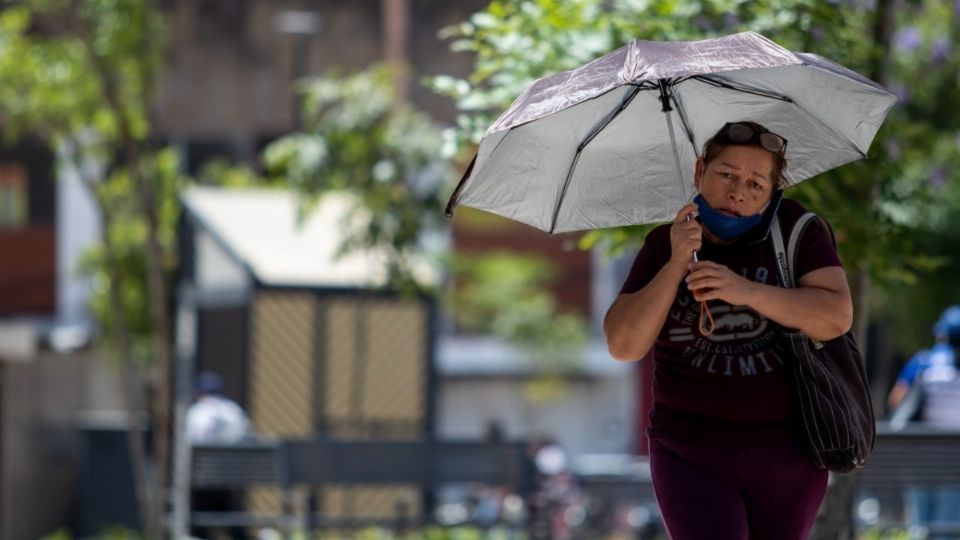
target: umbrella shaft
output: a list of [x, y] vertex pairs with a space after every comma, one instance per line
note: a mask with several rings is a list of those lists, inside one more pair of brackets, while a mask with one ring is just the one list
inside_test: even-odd
[[[698, 255], [696, 250], [692, 251], [692, 258], [693, 262], [699, 262], [699, 260]], [[686, 221], [690, 221], [692, 219], [692, 215], [691, 214], [687, 214], [685, 219]]]
[[662, 112], [668, 112], [674, 110], [670, 104], [671, 94], [669, 88], [669, 82], [664, 79], [658, 79], [658, 85], [660, 94], [659, 98], [661, 102], [662, 106]]

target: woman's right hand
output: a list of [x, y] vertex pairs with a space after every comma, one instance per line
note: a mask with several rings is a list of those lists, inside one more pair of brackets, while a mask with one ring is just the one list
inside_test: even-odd
[[679, 211], [670, 228], [670, 240], [672, 252], [670, 259], [643, 288], [633, 293], [619, 295], [604, 318], [604, 331], [611, 356], [622, 361], [631, 361], [644, 357], [654, 344], [669, 314], [692, 259], [692, 252], [700, 248], [702, 231], [700, 224], [693, 218], [697, 209], [696, 204], [689, 204]]
[[697, 209], [697, 204], [691, 203], [682, 208], [677, 214], [670, 231], [671, 247], [671, 264], [679, 265], [685, 268], [692, 260], [692, 253], [701, 248], [702, 240], [702, 226], [694, 219]]

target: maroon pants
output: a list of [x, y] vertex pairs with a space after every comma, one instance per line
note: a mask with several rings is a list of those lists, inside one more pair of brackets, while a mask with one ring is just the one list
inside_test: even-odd
[[813, 466], [799, 448], [792, 444], [749, 447], [714, 447], [673, 440], [651, 440], [650, 445], [650, 459], [654, 488], [663, 519], [672, 540], [799, 540], [806, 539], [826, 490], [828, 473]]

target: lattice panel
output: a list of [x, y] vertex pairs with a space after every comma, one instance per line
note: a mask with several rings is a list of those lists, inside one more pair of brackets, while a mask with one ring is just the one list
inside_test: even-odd
[[283, 436], [309, 436], [313, 430], [312, 415], [315, 300], [311, 294], [299, 293], [263, 292], [257, 295], [253, 305], [250, 378], [248, 385], [250, 393], [250, 413], [254, 428], [260, 434]]
[[356, 361], [358, 345], [357, 341], [358, 315], [358, 302], [323, 302], [326, 323], [321, 330], [324, 334], [325, 354], [321, 357], [319, 367], [323, 372], [322, 380], [323, 387], [319, 389], [323, 396], [321, 402], [321, 413], [327, 420], [344, 420], [352, 417], [351, 412], [355, 407], [351, 399], [351, 390], [354, 386]]
[[426, 410], [426, 381], [427, 377], [426, 346], [426, 315], [424, 306], [412, 303], [386, 302], [372, 303], [367, 312], [368, 359], [365, 365], [362, 411], [365, 418], [403, 421], [423, 418]]
[[318, 396], [318, 419], [328, 435], [339, 438], [415, 438], [423, 435], [427, 411], [427, 385], [429, 362], [427, 355], [428, 323], [427, 307], [419, 302], [410, 301], [341, 298], [321, 301], [323, 354], [318, 363], [321, 396]]
[[397, 503], [402, 501], [406, 507], [406, 518], [415, 520], [420, 515], [422, 503], [419, 490], [414, 486], [407, 486], [375, 487], [358, 486], [350, 487], [327, 487], [321, 490], [323, 513], [332, 518], [349, 518], [392, 519], [397, 517]]
[[[313, 410], [314, 354], [316, 300], [312, 293], [262, 292], [257, 294], [252, 305], [250, 364], [248, 388], [251, 420], [254, 431], [262, 435], [294, 437], [308, 437], [314, 433]], [[247, 502], [248, 509], [256, 513], [278, 514], [281, 506], [280, 490], [272, 488], [248, 489]]]
[[[309, 292], [259, 292], [252, 306], [249, 390], [250, 414], [257, 433], [283, 437], [308, 437], [317, 435], [318, 426], [329, 437], [361, 439], [414, 439], [424, 436], [427, 416], [429, 315], [427, 305], [417, 301], [374, 298], [317, 296]], [[362, 487], [327, 487], [322, 490], [322, 511], [333, 517], [396, 518], [397, 500], [405, 501], [408, 517], [419, 517], [421, 502], [418, 486]], [[281, 501], [279, 489], [265, 488], [248, 491], [248, 510], [272, 515], [280, 511]], [[298, 493], [297, 503], [301, 505], [302, 493]]]

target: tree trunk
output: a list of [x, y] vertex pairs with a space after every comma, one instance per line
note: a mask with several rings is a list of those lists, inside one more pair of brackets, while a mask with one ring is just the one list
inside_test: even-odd
[[162, 532], [165, 528], [163, 524], [166, 511], [169, 481], [170, 417], [171, 403], [170, 399], [171, 347], [170, 316], [167, 303], [167, 285], [165, 281], [163, 267], [164, 251], [159, 241], [156, 196], [156, 183], [145, 180], [136, 163], [130, 167], [138, 170], [134, 177], [134, 182], [138, 189], [141, 210], [147, 219], [146, 267], [154, 359], [153, 370], [153, 382], [155, 390], [153, 409], [154, 423], [153, 427], [154, 449], [157, 470], [155, 492], [158, 498], [154, 503], [155, 518]]
[[[841, 475], [831, 473], [830, 484], [810, 536], [810, 540], [834, 540], [852, 537], [852, 523], [853, 505], [856, 487], [855, 475]], [[897, 0], [877, 0], [873, 33], [874, 51], [873, 64], [870, 75], [873, 80], [883, 85], [887, 84], [890, 62], [890, 44], [895, 22]], [[867, 329], [870, 317], [869, 308], [870, 279], [866, 268], [860, 268], [850, 277], [854, 308], [854, 331], [866, 359], [869, 353], [866, 349]], [[872, 208], [877, 196], [877, 187], [871, 184], [864, 192], [862, 208]], [[878, 407], [876, 386], [873, 390], [874, 411], [882, 412], [882, 396]]]
[[122, 296], [124, 282], [115, 248], [109, 235], [114, 222], [114, 215], [108, 201], [102, 195], [95, 180], [85, 176], [77, 157], [72, 151], [67, 161], [79, 176], [81, 181], [96, 202], [101, 219], [101, 238], [108, 275], [108, 296], [111, 312], [114, 318], [110, 334], [110, 339], [115, 349], [121, 367], [122, 391], [128, 415], [127, 430], [128, 450], [130, 454], [135, 492], [141, 521], [145, 526], [149, 538], [159, 538], [159, 530], [150, 528], [155, 499], [150, 488], [150, 475], [146, 453], [146, 432], [141, 422], [143, 409], [141, 401], [142, 385], [135, 371], [130, 367], [134, 365], [132, 353], [132, 340], [126, 319]]
[[170, 438], [170, 381], [171, 347], [170, 316], [167, 303], [167, 286], [165, 282], [163, 267], [164, 255], [158, 232], [157, 185], [145, 178], [143, 169], [144, 165], [140, 141], [135, 138], [122, 98], [119, 93], [116, 78], [105, 61], [95, 53], [92, 42], [92, 33], [88, 30], [84, 35], [87, 54], [100, 81], [103, 96], [116, 118], [119, 134], [119, 148], [136, 190], [137, 203], [147, 222], [146, 257], [146, 276], [152, 337], [154, 401], [152, 409], [153, 423], [154, 456], [156, 473], [153, 485], [155, 495], [152, 499], [151, 512], [144, 516], [148, 531], [163, 531], [167, 499]]
[[[835, 540], [845, 538], [852, 538], [852, 519], [856, 482], [856, 474], [846, 475], [831, 473], [827, 492], [821, 505], [809, 538], [813, 540]], [[850, 282], [854, 305], [854, 320], [853, 329], [864, 354], [867, 354], [865, 337], [869, 319], [868, 305], [870, 281], [866, 271], [860, 270], [851, 275]]]
[[394, 89], [399, 103], [406, 103], [409, 99], [409, 54], [408, 50], [409, 30], [409, 12], [410, 6], [408, 0], [381, 0], [383, 37], [383, 56], [386, 62], [390, 66], [393, 79]]

